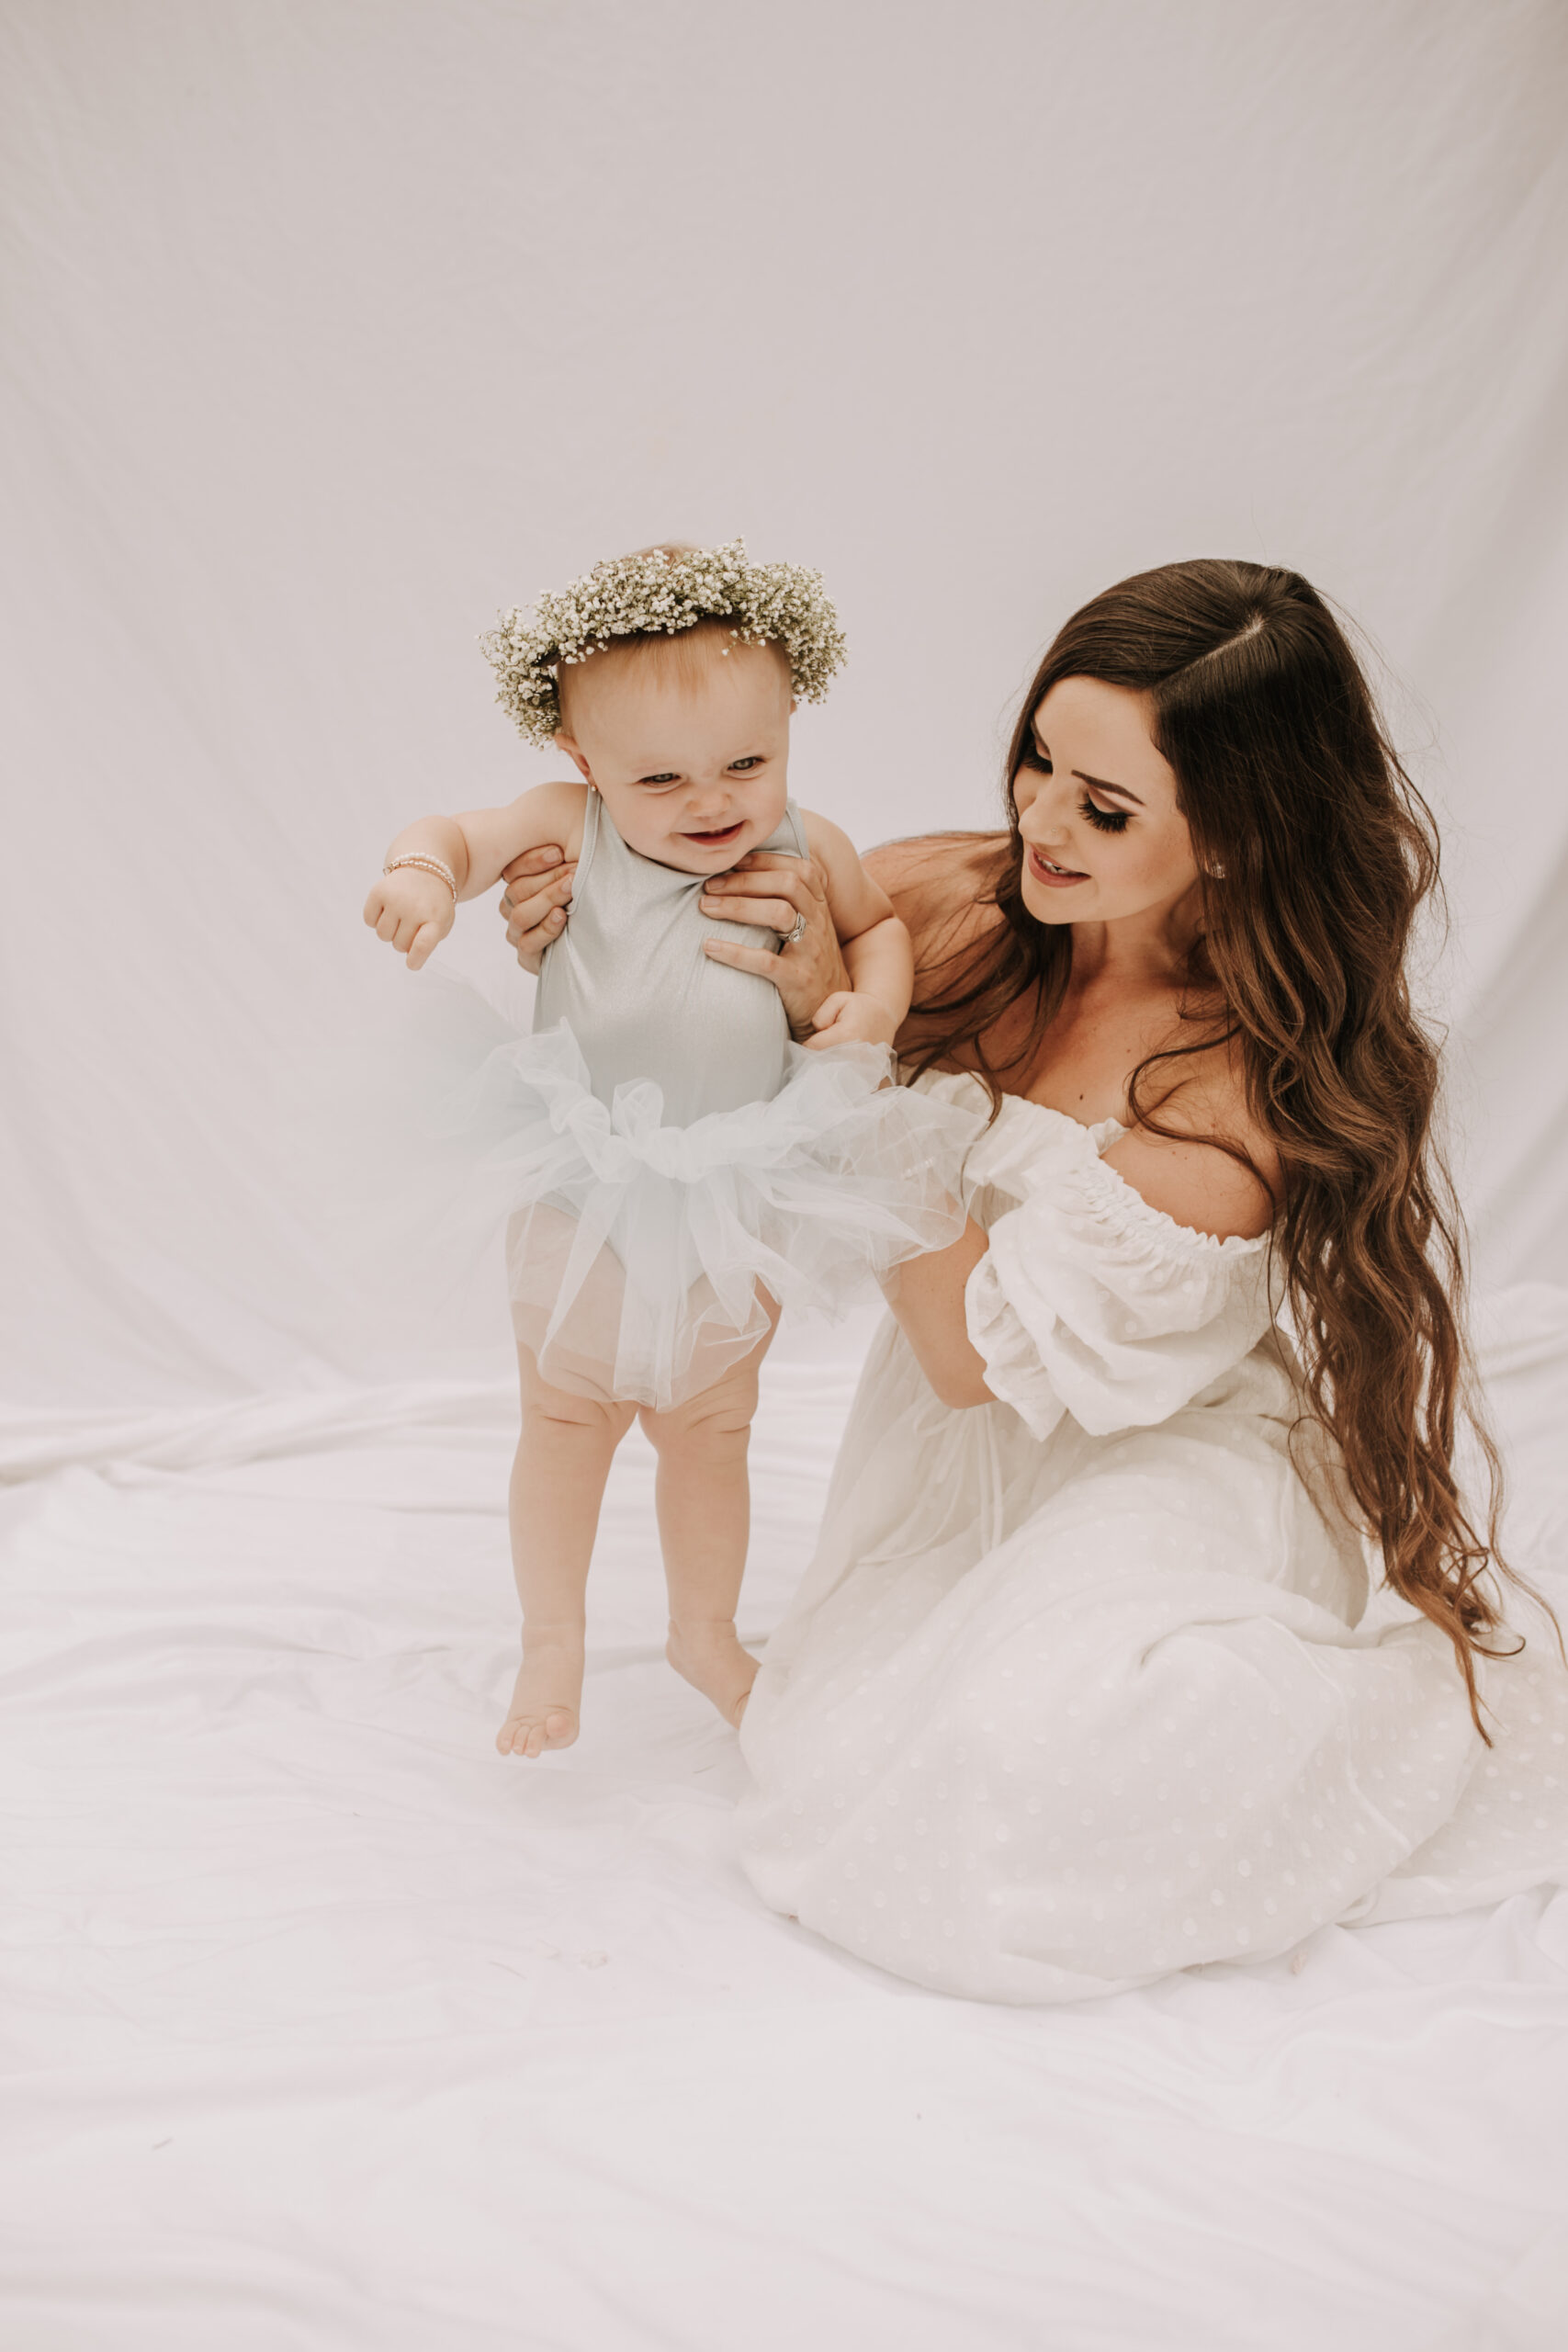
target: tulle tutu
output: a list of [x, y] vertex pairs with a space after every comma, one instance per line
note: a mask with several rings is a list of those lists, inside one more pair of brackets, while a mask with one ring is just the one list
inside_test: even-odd
[[564, 1023], [497, 1049], [483, 1072], [484, 1124], [495, 1136], [483, 1165], [508, 1209], [507, 1256], [514, 1329], [553, 1385], [666, 1409], [705, 1389], [760, 1342], [773, 1320], [769, 1306], [835, 1317], [875, 1294], [876, 1278], [908, 1257], [952, 1243], [964, 1228], [960, 1175], [965, 1151], [984, 1123], [978, 1115], [918, 1091], [884, 1085], [891, 1065], [887, 1049], [857, 1044], [817, 1051], [790, 1046], [785, 1082], [776, 1096], [679, 1127], [662, 1125], [663, 1094], [651, 1080], [618, 1086], [608, 1107], [594, 1096], [577, 1041]]

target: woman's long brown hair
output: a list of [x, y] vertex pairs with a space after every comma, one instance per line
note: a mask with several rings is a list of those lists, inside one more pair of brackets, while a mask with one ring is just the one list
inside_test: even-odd
[[[1381, 1548], [1386, 1581], [1450, 1638], [1482, 1736], [1474, 1660], [1503, 1630], [1492, 1571], [1510, 1576], [1498, 1550], [1499, 1463], [1484, 1428], [1474, 1422], [1490, 1490], [1479, 1526], [1455, 1476], [1454, 1452], [1461, 1418], [1475, 1419], [1463, 1314], [1462, 1226], [1433, 1132], [1438, 1056], [1412, 1009], [1405, 964], [1417, 910], [1438, 884], [1438, 847], [1430, 811], [1396, 758], [1352, 649], [1322, 598], [1296, 573], [1239, 561], [1201, 560], [1163, 567], [1121, 582], [1073, 615], [1049, 649], [1026, 695], [1007, 762], [1009, 825], [990, 899], [1002, 916], [974, 946], [921, 971], [918, 1067], [962, 1061], [992, 1085], [1032, 1065], [1068, 983], [1072, 927], [1041, 925], [1024, 907], [1014, 778], [1029, 755], [1032, 714], [1058, 680], [1085, 675], [1150, 696], [1155, 743], [1174, 770], [1203, 892], [1201, 933], [1188, 973], [1195, 1036], [1141, 1063], [1128, 1085], [1132, 1120], [1156, 1133], [1184, 1058], [1224, 1042], [1240, 1061], [1250, 1115], [1277, 1153], [1276, 1296], [1290, 1311], [1303, 1350], [1310, 1410], [1337, 1438], [1354, 1505]], [[987, 1033], [1014, 1007], [1005, 1063], [987, 1054]]]

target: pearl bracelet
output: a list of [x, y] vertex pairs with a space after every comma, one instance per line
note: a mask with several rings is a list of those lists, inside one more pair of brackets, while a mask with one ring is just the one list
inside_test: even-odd
[[454, 874], [446, 863], [431, 854], [406, 854], [387, 861], [382, 869], [384, 877], [401, 867], [412, 867], [431, 873], [445, 882], [451, 891], [455, 905], [460, 896]]

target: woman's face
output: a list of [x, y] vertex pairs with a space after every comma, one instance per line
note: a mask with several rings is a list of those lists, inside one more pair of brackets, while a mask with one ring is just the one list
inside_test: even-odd
[[1178, 807], [1176, 774], [1156, 747], [1151, 732], [1152, 710], [1148, 695], [1089, 677], [1074, 675], [1051, 686], [1033, 712], [1032, 742], [1013, 783], [1023, 844], [1021, 887], [1025, 906], [1043, 923], [1110, 922], [1172, 909], [1195, 884], [1198, 875], [1186, 822]]

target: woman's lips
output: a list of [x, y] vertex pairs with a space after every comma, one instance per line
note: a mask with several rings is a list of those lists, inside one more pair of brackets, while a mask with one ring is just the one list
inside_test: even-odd
[[1043, 859], [1041, 853], [1030, 845], [1029, 852], [1029, 862], [1032, 876], [1046, 887], [1057, 888], [1069, 887], [1090, 877], [1081, 872], [1066, 869]]

